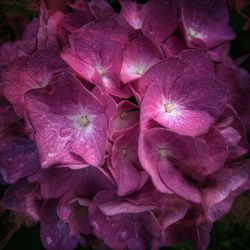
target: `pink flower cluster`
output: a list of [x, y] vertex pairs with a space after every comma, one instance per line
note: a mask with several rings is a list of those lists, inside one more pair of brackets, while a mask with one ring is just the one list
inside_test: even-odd
[[191, 241], [196, 250], [206, 249], [209, 243], [209, 234], [213, 223], [228, 212], [236, 196], [250, 188], [250, 162], [243, 158], [248, 151], [246, 132], [250, 127], [250, 75], [239, 66], [246, 57], [233, 61], [229, 55], [230, 40], [235, 39], [235, 34], [228, 25], [228, 10], [223, 0], [150, 0], [144, 5], [131, 0], [119, 0], [121, 10], [117, 14], [105, 0], [78, 0], [68, 7], [69, 12], [52, 11], [42, 2], [40, 15], [28, 25], [21, 39], [13, 43], [4, 43], [0, 50], [0, 184], [9, 184], [2, 198], [3, 206], [41, 225], [40, 236], [44, 247], [49, 250], [70, 250], [79, 245], [100, 249], [158, 249], [162, 246], [170, 246], [182, 241]]

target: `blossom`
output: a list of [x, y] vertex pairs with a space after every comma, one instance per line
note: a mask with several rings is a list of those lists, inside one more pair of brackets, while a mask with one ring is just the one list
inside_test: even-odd
[[28, 24], [20, 40], [3, 44], [0, 49], [0, 183], [6, 187], [0, 200], [4, 207], [16, 215], [18, 229], [21, 224], [40, 223], [40, 239], [46, 250], [74, 250], [78, 245], [102, 249], [158, 249], [163, 246], [170, 246], [183, 241], [190, 241], [194, 249], [201, 250], [207, 249], [213, 224], [227, 214], [237, 196], [250, 189], [250, 162], [247, 156], [249, 149], [246, 133], [250, 126], [249, 72], [239, 66], [247, 57], [232, 60], [229, 54], [230, 41], [236, 37], [228, 23], [229, 15], [225, 1], [148, 0], [144, 5], [131, 0], [120, 0], [120, 10], [114, 9], [107, 1], [77, 0], [68, 5], [62, 1], [66, 11], [59, 10], [57, 4], [48, 6], [41, 0], [40, 15]]

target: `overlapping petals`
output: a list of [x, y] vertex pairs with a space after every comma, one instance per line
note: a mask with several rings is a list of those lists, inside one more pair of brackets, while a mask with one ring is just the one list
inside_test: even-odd
[[229, 53], [230, 41], [236, 36], [228, 24], [228, 11], [224, 1], [212, 0], [150, 0], [143, 4], [130, 0], [121, 0], [117, 3], [121, 8], [117, 13], [107, 1], [88, 0], [77, 0], [66, 6], [65, 1], [59, 1], [67, 7], [63, 13], [53, 1], [47, 6], [42, 0], [39, 18], [35, 18], [26, 28], [20, 40], [0, 46], [0, 184], [4, 185], [4, 192], [0, 202], [5, 209], [11, 210], [18, 228], [23, 224], [40, 223], [40, 237], [45, 250], [75, 250], [78, 246], [99, 249], [157, 250], [164, 246], [171, 246], [183, 241], [190, 241], [196, 250], [207, 250], [213, 223], [227, 214], [237, 196], [250, 189], [250, 173], [249, 148], [246, 133], [250, 126], [249, 72], [239, 66], [247, 57], [231, 60]]

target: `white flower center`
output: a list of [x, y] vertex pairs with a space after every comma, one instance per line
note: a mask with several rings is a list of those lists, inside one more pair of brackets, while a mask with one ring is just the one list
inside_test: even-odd
[[101, 77], [103, 77], [107, 74], [106, 73], [105, 69], [101, 67], [97, 67], [97, 70]]
[[78, 122], [79, 123], [81, 127], [85, 128], [86, 127], [90, 124], [90, 122], [87, 116], [85, 115], [83, 115], [79, 117]]
[[166, 158], [168, 156], [168, 152], [166, 148], [160, 147], [158, 147], [158, 155], [163, 158]]
[[199, 32], [192, 28], [189, 28], [188, 31], [188, 36], [191, 38], [197, 38], [201, 39], [206, 37], [204, 34], [204, 33]]
[[142, 68], [137, 68], [136, 70], [136, 74], [142, 76], [144, 73], [144, 69]]
[[175, 110], [176, 106], [175, 104], [171, 103], [167, 103], [165, 104], [164, 105], [164, 109], [166, 113], [171, 113]]

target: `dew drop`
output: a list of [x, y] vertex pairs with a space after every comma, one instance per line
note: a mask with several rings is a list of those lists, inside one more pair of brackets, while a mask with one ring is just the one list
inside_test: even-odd
[[123, 231], [125, 232], [121, 232], [117, 233], [117, 238], [122, 240], [126, 240], [127, 238], [127, 232]]
[[52, 237], [47, 236], [46, 239], [48, 245], [49, 245], [53, 242], [51, 238]]
[[97, 221], [92, 221], [91, 225], [95, 231], [99, 229], [99, 227], [97, 223], [95, 222]]

